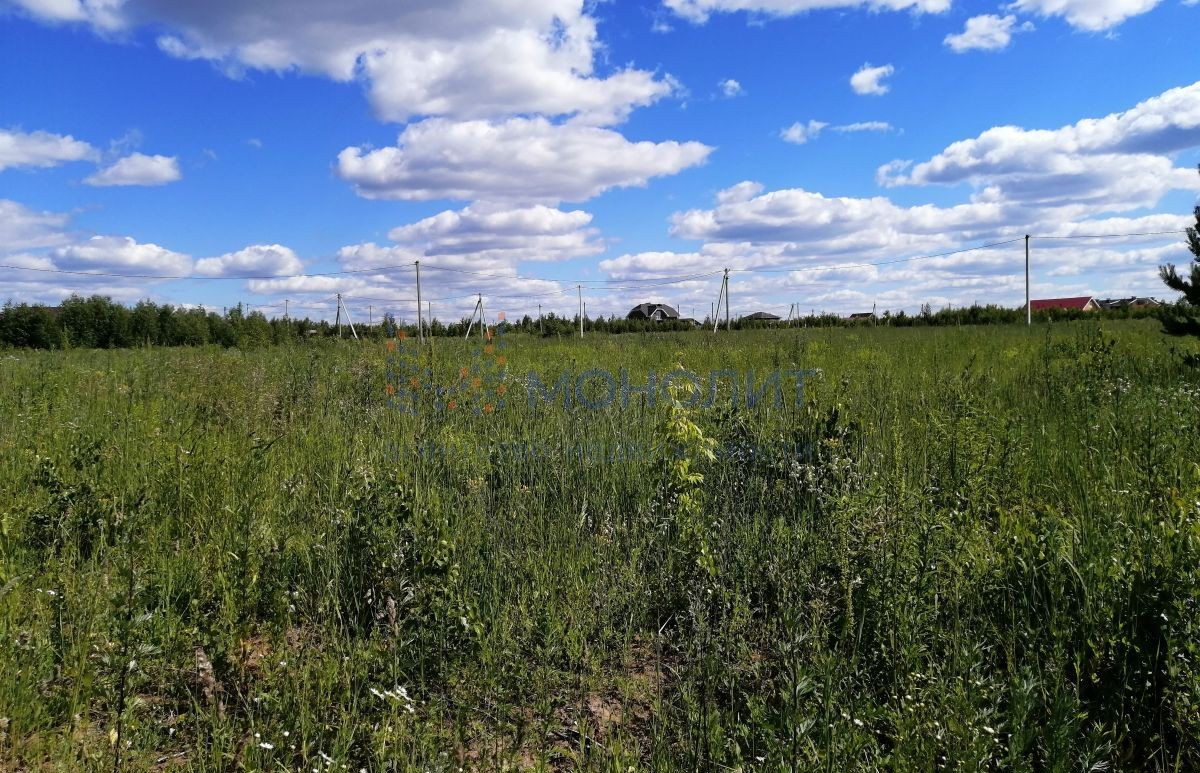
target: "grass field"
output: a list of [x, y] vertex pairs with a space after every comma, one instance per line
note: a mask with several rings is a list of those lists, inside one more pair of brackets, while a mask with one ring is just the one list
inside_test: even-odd
[[[347, 343], [254, 350], [170, 349], [0, 354], [0, 769], [21, 771], [648, 770], [1197, 770], [1200, 756], [1200, 372], [1186, 368], [1153, 322], [1012, 327], [759, 331], [503, 341], [511, 392], [494, 411], [398, 411], [389, 393], [384, 345]], [[527, 404], [520, 376], [624, 368], [639, 385], [679, 364], [693, 371], [818, 369], [801, 404], [683, 408], [641, 396], [600, 409]], [[438, 339], [422, 361], [440, 384], [480, 356], [480, 344]]]

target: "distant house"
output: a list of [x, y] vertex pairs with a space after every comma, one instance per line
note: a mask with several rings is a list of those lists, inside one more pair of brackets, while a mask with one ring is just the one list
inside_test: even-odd
[[1163, 305], [1157, 299], [1150, 297], [1135, 297], [1112, 299], [1097, 299], [1096, 303], [1102, 309], [1146, 308]]
[[781, 317], [772, 313], [763, 311], [758, 311], [742, 317], [743, 320], [754, 321], [774, 322], [779, 321]]
[[873, 320], [876, 316], [874, 312], [861, 312], [857, 313], [851, 313], [848, 318], [850, 321], [862, 321]]
[[679, 319], [679, 312], [667, 304], [657, 303], [641, 303], [634, 307], [627, 315], [627, 319], [634, 320], [639, 320], [662, 321]]
[[683, 323], [689, 324], [695, 327], [701, 326], [701, 322], [693, 318], [680, 318], [679, 321]]
[[1044, 299], [1036, 299], [1031, 301], [1030, 305], [1033, 312], [1043, 311], [1053, 309], [1070, 310], [1093, 311], [1100, 308], [1095, 298], [1090, 296]]

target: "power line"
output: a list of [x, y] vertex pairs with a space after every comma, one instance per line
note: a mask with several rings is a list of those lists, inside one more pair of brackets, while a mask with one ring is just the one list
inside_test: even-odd
[[1149, 232], [1141, 232], [1117, 234], [1080, 234], [1047, 236], [1031, 235], [1031, 239], [1065, 239], [1088, 238], [1116, 238], [1181, 234], [1187, 233], [1186, 229]]

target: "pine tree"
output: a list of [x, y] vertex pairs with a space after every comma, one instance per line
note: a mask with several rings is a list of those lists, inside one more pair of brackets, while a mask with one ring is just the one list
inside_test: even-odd
[[1196, 225], [1186, 229], [1188, 248], [1193, 257], [1188, 278], [1181, 277], [1173, 263], [1160, 267], [1160, 276], [1168, 287], [1183, 294], [1183, 298], [1175, 306], [1165, 307], [1162, 316], [1164, 331], [1173, 335], [1189, 335], [1200, 336], [1200, 205], [1194, 208]]

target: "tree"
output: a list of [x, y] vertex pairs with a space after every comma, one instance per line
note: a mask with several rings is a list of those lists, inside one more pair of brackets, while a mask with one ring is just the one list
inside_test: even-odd
[[1187, 335], [1200, 336], [1200, 288], [1200, 205], [1194, 208], [1196, 225], [1186, 229], [1188, 248], [1193, 257], [1189, 275], [1186, 279], [1178, 273], [1175, 265], [1170, 264], [1160, 267], [1160, 275], [1166, 286], [1184, 295], [1179, 303], [1164, 308], [1161, 318], [1165, 332], [1174, 335]]

